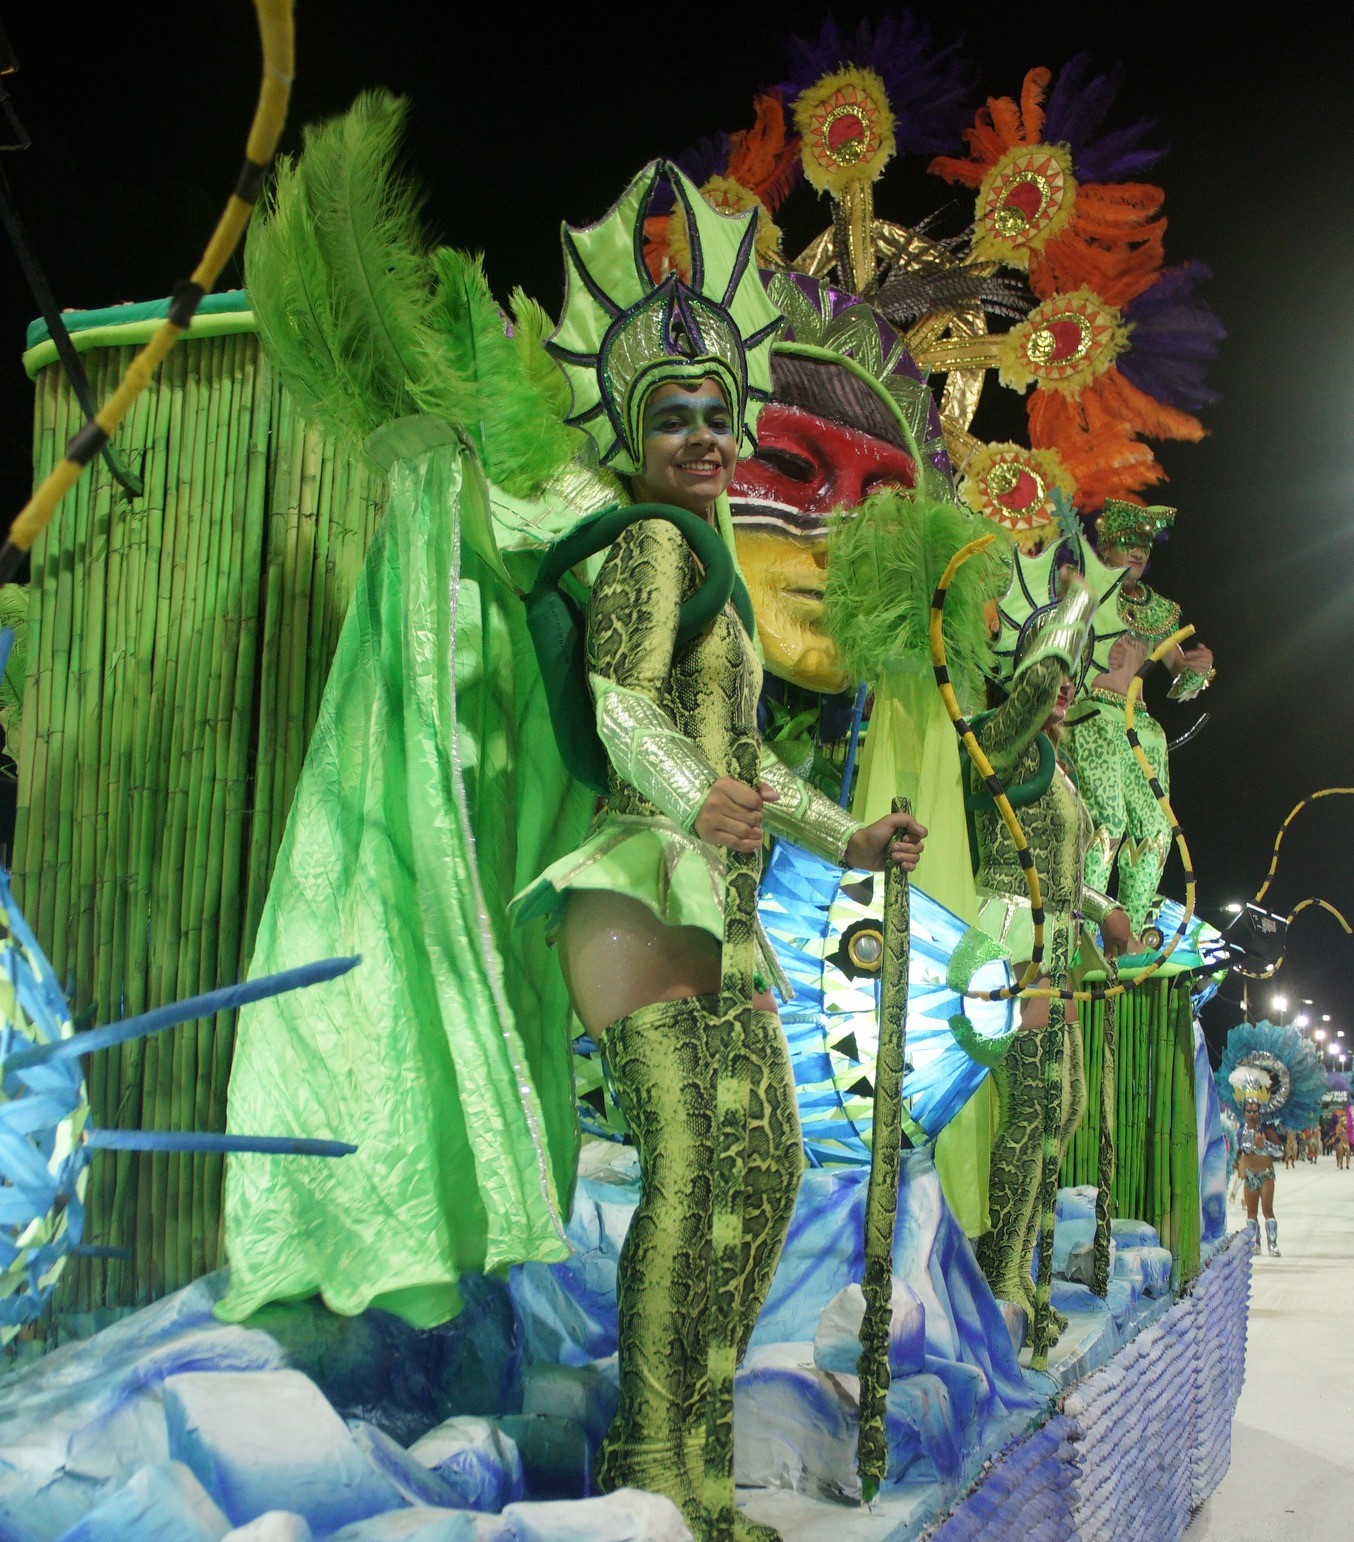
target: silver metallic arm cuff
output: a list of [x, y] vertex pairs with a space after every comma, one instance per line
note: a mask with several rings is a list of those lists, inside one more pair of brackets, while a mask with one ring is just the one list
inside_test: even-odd
[[1114, 910], [1123, 908], [1119, 901], [1083, 884], [1081, 899], [1081, 911], [1087, 921], [1098, 927], [1102, 924], [1106, 916]]
[[1205, 673], [1185, 665], [1178, 673], [1167, 695], [1171, 699], [1183, 702], [1192, 700], [1208, 687], [1216, 676], [1216, 668], [1211, 668]]
[[780, 795], [778, 801], [763, 805], [763, 823], [773, 834], [787, 838], [824, 860], [844, 867], [847, 844], [861, 825], [845, 811], [789, 769], [771, 749], [763, 745], [760, 758], [760, 777]]
[[1031, 643], [1015, 672], [1018, 676], [1043, 658], [1056, 657], [1065, 664], [1067, 673], [1074, 676], [1078, 673], [1091, 632], [1092, 621], [1096, 610], [1096, 599], [1090, 589], [1080, 583], [1069, 589], [1050, 619]]
[[591, 673], [589, 680], [595, 701], [597, 731], [611, 763], [619, 775], [684, 830], [690, 831], [718, 775], [697, 747], [681, 733], [666, 712], [649, 697], [619, 685], [605, 677]]

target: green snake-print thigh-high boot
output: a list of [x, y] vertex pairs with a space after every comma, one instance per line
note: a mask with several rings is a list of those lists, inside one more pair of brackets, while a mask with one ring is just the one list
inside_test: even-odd
[[1019, 1305], [1033, 1321], [1034, 1288], [1030, 1273], [1030, 1258], [1039, 1220], [1038, 1201], [1043, 1139], [1043, 1057], [1040, 1031], [1017, 1034], [1003, 1062], [992, 1072], [998, 1088], [1000, 1115], [991, 1155], [989, 1198], [991, 1228], [979, 1238], [974, 1252], [995, 1296]]
[[[749, 1089], [740, 1291], [736, 1342], [736, 1360], [741, 1363], [769, 1291], [793, 1213], [804, 1164], [793, 1076], [786, 1039], [776, 1013], [754, 1010], [745, 1044]], [[697, 1374], [687, 1383], [688, 1397], [682, 1414], [687, 1467], [699, 1492], [704, 1466], [705, 1404], [705, 1318], [701, 1318]], [[740, 1516], [735, 1523], [736, 1542], [779, 1542], [776, 1530]]]
[[[642, 1195], [621, 1254], [618, 1288], [621, 1400], [598, 1457], [596, 1480], [604, 1492], [631, 1485], [666, 1495], [678, 1505], [698, 1539], [704, 1534], [703, 1456], [717, 1061], [712, 1033], [718, 1020], [718, 999], [708, 996], [648, 1006], [610, 1025], [602, 1035], [603, 1053], [640, 1158]], [[793, 1085], [784, 1037], [775, 1013], [756, 1012], [748, 1045], [749, 1130], [746, 1174], [744, 1276], [737, 1339], [740, 1359], [769, 1287], [794, 1204], [803, 1163]], [[777, 1532], [740, 1518], [735, 1531], [741, 1542], [776, 1542]]]
[[712, 1174], [715, 1144], [715, 1075], [710, 1033], [719, 999], [709, 996], [652, 1004], [613, 1022], [601, 1034], [601, 1048], [640, 1160], [641, 1196], [621, 1251], [618, 1278], [620, 1401], [599, 1453], [595, 1479], [604, 1493], [630, 1485], [673, 1499], [697, 1535], [703, 1519], [700, 1491], [687, 1468], [682, 1422], [695, 1380], [704, 1381], [704, 1319], [708, 1306], [711, 1259]]
[[[1065, 1163], [1068, 1147], [1085, 1114], [1087, 1098], [1083, 1046], [1079, 1025], [1067, 1022], [1065, 1017], [1058, 1031], [1062, 1037], [1062, 1073], [1059, 1136], [1059, 1169]], [[1026, 1236], [1022, 1244], [1021, 1254], [1026, 1275], [1032, 1268], [1036, 1245], [1039, 1239], [1041, 1216], [1040, 1206], [1037, 1201], [1031, 1212]], [[1049, 1307], [1049, 1318], [1055, 1342], [1067, 1328], [1068, 1320], [1064, 1313]], [[1064, 1003], [1055, 1003], [1050, 1013], [1065, 1013]]]

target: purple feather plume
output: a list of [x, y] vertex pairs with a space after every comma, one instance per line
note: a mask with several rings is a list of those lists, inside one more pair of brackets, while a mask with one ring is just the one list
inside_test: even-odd
[[782, 86], [787, 104], [824, 75], [851, 65], [875, 70], [884, 83], [895, 120], [895, 135], [899, 152], [938, 153], [952, 149], [971, 116], [979, 79], [977, 65], [961, 53], [962, 38], [938, 49], [930, 26], [908, 10], [874, 23], [862, 21], [852, 36], [830, 17], [816, 39], [790, 38], [783, 45], [790, 77]]
[[1205, 384], [1205, 372], [1216, 357], [1225, 332], [1223, 324], [1205, 303], [1192, 295], [1195, 284], [1212, 276], [1201, 261], [1164, 269], [1154, 283], [1126, 307], [1125, 318], [1131, 327], [1130, 348], [1115, 361], [1119, 371], [1134, 386], [1166, 405], [1192, 413], [1216, 401], [1218, 395]]
[[1156, 127], [1156, 119], [1146, 118], [1096, 138], [1117, 97], [1122, 83], [1122, 66], [1115, 64], [1107, 75], [1091, 75], [1091, 54], [1083, 52], [1071, 59], [1055, 76], [1045, 107], [1043, 138], [1049, 144], [1067, 143], [1072, 149], [1074, 174], [1082, 182], [1113, 182], [1137, 179], [1166, 154], [1165, 148], [1144, 147], [1141, 140]]
[[[670, 159], [699, 189], [712, 177], [726, 174], [731, 146], [730, 136], [726, 133], [717, 133], [703, 139], [680, 154]], [[655, 187], [645, 213], [653, 217], [669, 214], [675, 205], [675, 194], [667, 179], [663, 177]]]

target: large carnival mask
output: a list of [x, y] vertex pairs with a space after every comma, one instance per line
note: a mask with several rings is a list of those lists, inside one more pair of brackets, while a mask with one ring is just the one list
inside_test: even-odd
[[789, 325], [772, 354], [772, 400], [760, 412], [755, 453], [740, 461], [729, 492], [740, 564], [749, 585], [768, 672], [802, 687], [825, 692], [841, 691], [848, 683], [822, 621], [829, 515], [858, 507], [868, 494], [886, 485], [913, 489], [950, 473], [932, 396], [895, 331], [867, 305], [805, 276], [780, 272], [762, 275], [773, 303], [787, 314]]

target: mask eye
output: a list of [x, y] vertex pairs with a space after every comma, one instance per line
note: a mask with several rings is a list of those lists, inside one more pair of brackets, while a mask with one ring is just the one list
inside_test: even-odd
[[770, 445], [760, 445], [753, 459], [789, 480], [804, 483], [814, 482], [818, 475], [817, 469], [810, 460], [795, 453]]

